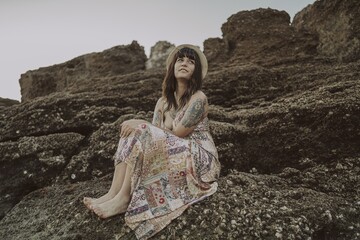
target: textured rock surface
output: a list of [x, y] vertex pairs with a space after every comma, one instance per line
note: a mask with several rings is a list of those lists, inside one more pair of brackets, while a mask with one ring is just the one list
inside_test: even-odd
[[314, 3], [295, 15], [292, 25], [297, 29], [306, 30], [310, 32], [315, 33], [319, 36], [319, 41], [318, 52], [326, 56], [333, 57], [345, 61], [352, 61], [360, 59], [360, 1], [348, 0], [324, 0], [322, 1], [315, 1]]
[[0, 108], [3, 108], [11, 106], [17, 104], [19, 104], [19, 101], [11, 99], [5, 98], [1, 98], [0, 96]]
[[146, 69], [157, 68], [162, 68], [162, 69], [166, 67], [166, 65], [165, 63], [168, 56], [171, 51], [171, 50], [175, 48], [175, 45], [170, 43], [166, 41], [158, 41], [151, 49], [151, 51], [150, 56], [146, 63]]
[[134, 40], [130, 45], [124, 46], [117, 46], [99, 53], [92, 53], [80, 56], [64, 63], [29, 71], [21, 75], [20, 82], [22, 101], [26, 101], [40, 96], [44, 96], [52, 93], [66, 91], [68, 87], [74, 87], [82, 85], [90, 85], [97, 77], [104, 76], [109, 76], [123, 74], [145, 69], [146, 56], [142, 47]]
[[229, 17], [227, 22], [223, 24], [221, 28], [223, 35], [223, 39], [215, 38], [204, 41], [204, 51], [208, 58], [210, 65], [214, 67], [228, 61], [236, 64], [253, 62], [260, 63], [275, 62], [289, 58], [302, 58], [312, 56], [316, 53], [316, 47], [318, 43], [316, 35], [308, 33], [304, 31], [296, 31], [290, 24], [290, 16], [285, 11], [281, 11], [270, 9], [258, 9], [256, 10], [240, 12]]
[[[204, 86], [210, 105], [210, 128], [219, 151], [222, 169], [218, 192], [209, 198], [193, 206], [161, 232], [155, 239], [213, 239], [360, 239], [360, 150], [360, 61], [338, 61], [317, 51], [317, 35], [301, 28], [290, 27], [287, 13], [269, 9], [258, 10], [241, 12], [230, 17], [223, 27], [224, 39], [207, 39], [204, 46], [211, 64]], [[101, 195], [109, 188], [113, 167], [112, 157], [117, 147], [119, 124], [126, 119], [135, 118], [151, 119], [154, 106], [161, 93], [161, 84], [165, 69], [155, 67], [147, 70], [141, 69], [119, 74], [100, 74], [89, 84], [79, 81], [63, 90], [29, 100], [19, 104], [0, 109], [0, 215], [0, 236], [5, 239], [113, 239], [129, 232], [125, 226], [122, 216], [101, 221], [87, 211], [80, 201], [84, 195]], [[238, 22], [248, 17], [254, 20], [247, 23], [249, 30]], [[335, 1], [316, 1], [318, 5], [331, 6]], [[265, 45], [264, 36], [269, 40]]]
[[[319, 174], [338, 183], [331, 174], [343, 172], [348, 173], [349, 178], [355, 178], [359, 171], [359, 159], [355, 159], [351, 162], [357, 164], [357, 172], [341, 169], [329, 171], [324, 167], [312, 168], [302, 174], [288, 169], [279, 175], [264, 175], [241, 173], [234, 171], [221, 179], [219, 183], [219, 191], [213, 196], [193, 206], [161, 232], [155, 239], [205, 239], [237, 239], [355, 239], [360, 236], [356, 233], [356, 227], [352, 223], [358, 221], [360, 206], [359, 198], [344, 198], [339, 195], [346, 190], [340, 186], [330, 186], [331, 181], [318, 184], [320, 188], [324, 187], [331, 191], [338, 190], [337, 194], [327, 194], [311, 187], [317, 179]], [[111, 183], [110, 175], [102, 179], [68, 185], [58, 185], [37, 190], [26, 196], [0, 223], [0, 235], [5, 236], [14, 236], [8, 239], [84, 239], [92, 240], [101, 239], [115, 239], [129, 233], [129, 229], [124, 224], [123, 217], [117, 217], [104, 220], [100, 220], [92, 213], [86, 210], [81, 201], [84, 196], [91, 195], [102, 195]]]

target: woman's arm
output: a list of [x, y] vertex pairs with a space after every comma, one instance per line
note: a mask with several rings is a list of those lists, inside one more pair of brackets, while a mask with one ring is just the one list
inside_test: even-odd
[[[195, 129], [197, 125], [207, 114], [208, 105], [207, 98], [204, 93], [198, 92], [192, 96], [189, 102], [189, 105], [186, 110], [183, 117], [180, 122], [176, 124], [173, 121], [173, 127], [172, 131], [168, 129], [161, 127], [163, 102], [162, 98], [159, 99], [156, 105], [154, 110], [154, 114], [152, 122], [153, 125], [175, 135], [179, 137], [185, 137], [191, 133]], [[142, 123], [147, 122], [143, 120], [134, 119], [123, 122], [121, 125], [121, 137], [126, 137], [130, 135], [134, 130], [136, 126]]]
[[130, 119], [125, 121], [120, 124], [120, 137], [128, 137], [135, 129], [139, 124], [144, 123], [148, 123], [147, 121], [140, 119]]
[[161, 127], [162, 125], [163, 118], [164, 114], [163, 116], [164, 103], [165, 105], [163, 98], [161, 97], [157, 102], [156, 107], [155, 105], [154, 113], [153, 117], [152, 124], [153, 125], [165, 131], [173, 134], [173, 132], [171, 130], [164, 127]]
[[[133, 119], [125, 121], [119, 126], [121, 127], [120, 132], [120, 136], [123, 137], [128, 137], [135, 129], [139, 124], [144, 123], [149, 123], [144, 120], [138, 119]], [[164, 104], [163, 99], [162, 97], [158, 99], [158, 100], [155, 107], [154, 112], [152, 123], [154, 126], [161, 128], [162, 114], [163, 104]], [[172, 133], [170, 130], [162, 128], [164, 130]]]
[[161, 122], [163, 121], [162, 117], [163, 115], [162, 111], [164, 102], [162, 97], [160, 98], [159, 98], [156, 104], [154, 111], [152, 123], [155, 126], [159, 127], [161, 126]]
[[191, 133], [196, 127], [199, 122], [205, 117], [207, 113], [208, 105], [207, 98], [204, 93], [200, 92], [199, 92], [195, 94], [194, 94], [190, 100], [189, 105], [185, 112], [183, 117], [180, 122], [175, 125], [175, 123], [173, 123], [173, 134], [174, 134], [179, 137], [185, 137]]

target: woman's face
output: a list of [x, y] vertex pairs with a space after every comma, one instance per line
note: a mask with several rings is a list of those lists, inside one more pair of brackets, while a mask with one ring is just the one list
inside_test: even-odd
[[185, 56], [186, 57], [181, 57], [177, 58], [177, 59], [174, 66], [174, 70], [175, 78], [178, 79], [183, 79], [190, 80], [194, 72], [195, 68], [195, 60], [193, 60]]

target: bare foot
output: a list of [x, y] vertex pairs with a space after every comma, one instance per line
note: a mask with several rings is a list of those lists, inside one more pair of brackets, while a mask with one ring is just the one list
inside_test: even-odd
[[111, 199], [116, 195], [108, 193], [98, 198], [96, 198], [84, 197], [83, 202], [88, 209], [92, 210], [92, 206], [94, 205], [103, 203], [110, 200]]
[[99, 217], [104, 219], [119, 214], [126, 212], [129, 202], [130, 199], [125, 199], [125, 197], [120, 199], [118, 198], [112, 198], [111, 200], [104, 202], [100, 204], [96, 204], [92, 205], [92, 209]]
[[91, 204], [94, 199], [89, 197], [84, 197], [83, 200], [84, 205], [90, 210], [91, 210]]

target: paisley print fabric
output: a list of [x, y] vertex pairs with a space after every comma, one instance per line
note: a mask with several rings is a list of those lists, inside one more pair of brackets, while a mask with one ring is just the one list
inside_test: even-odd
[[[220, 164], [218, 160], [218, 155], [212, 138], [209, 132], [208, 121], [207, 117], [200, 122], [192, 133], [185, 138], [180, 138], [162, 129], [164, 126], [156, 126], [149, 123], [145, 123], [138, 125], [133, 135], [127, 138], [121, 138], [114, 159], [115, 166], [121, 162], [126, 162], [131, 169], [132, 176], [131, 183], [131, 200], [125, 215], [125, 221], [127, 225], [133, 229], [138, 239], [147, 239], [155, 234], [168, 225], [171, 221], [179, 216], [192, 204], [204, 198], [213, 194], [217, 189], [217, 185], [216, 181], [220, 172]], [[184, 115], [185, 110], [179, 112], [174, 120], [179, 122]]]

